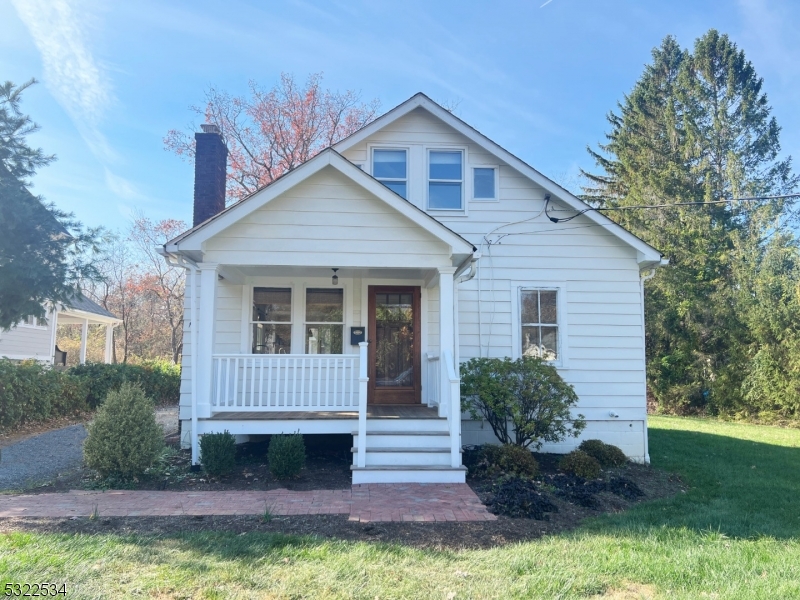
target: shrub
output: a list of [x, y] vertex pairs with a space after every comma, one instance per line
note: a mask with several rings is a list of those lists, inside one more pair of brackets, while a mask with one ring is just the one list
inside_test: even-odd
[[599, 462], [593, 457], [581, 450], [575, 450], [565, 455], [559, 462], [559, 469], [567, 473], [572, 474], [587, 479], [596, 479], [600, 474], [601, 468]]
[[84, 381], [64, 372], [53, 369], [49, 366], [37, 361], [13, 362], [7, 359], [0, 359], [0, 428], [11, 428], [23, 423], [39, 421], [55, 417], [77, 414], [88, 409], [86, 401], [88, 388]]
[[487, 475], [491, 476], [501, 474], [532, 478], [540, 472], [538, 463], [530, 451], [514, 444], [498, 445], [487, 444], [478, 449], [474, 457], [470, 456], [470, 463], [468, 467], [473, 476]]
[[157, 405], [178, 404], [180, 395], [180, 365], [174, 365], [165, 361], [150, 361], [139, 364], [120, 363], [116, 364], [88, 363], [70, 368], [69, 373], [84, 380], [88, 386], [87, 402], [92, 409], [98, 407], [112, 390], [118, 390], [124, 381], [128, 381], [140, 384], [146, 396], [152, 398]]
[[305, 448], [302, 435], [297, 433], [289, 435], [280, 434], [272, 436], [268, 448], [268, 462], [270, 471], [275, 478], [279, 480], [283, 480], [296, 477], [305, 465]]
[[[585, 426], [583, 415], [571, 416], [571, 409], [579, 400], [571, 385], [565, 383], [553, 366], [538, 358], [524, 357], [517, 360], [480, 358], [472, 359], [461, 366], [461, 383], [462, 402], [473, 418], [488, 421], [498, 439], [504, 444], [515, 444], [524, 448], [532, 446], [539, 449], [543, 442], [560, 442], [568, 436], [577, 437]], [[514, 435], [509, 433], [509, 422]]]
[[500, 514], [512, 517], [523, 517], [543, 520], [546, 512], [558, 512], [557, 508], [548, 498], [538, 491], [535, 483], [527, 479], [515, 477], [509, 477], [495, 484], [492, 489], [493, 495], [492, 499], [487, 503], [494, 514]]
[[200, 455], [201, 463], [204, 469], [209, 475], [216, 476], [229, 474], [233, 469], [235, 465], [236, 448], [235, 437], [227, 431], [220, 433], [205, 434], [200, 439]]
[[88, 436], [84, 445], [84, 457], [88, 466], [97, 471], [104, 477], [113, 476], [128, 479], [141, 475], [156, 460], [164, 445], [164, 436], [163, 431], [156, 421], [153, 403], [145, 394], [141, 386], [125, 381], [118, 391], [111, 391], [88, 428]]
[[617, 467], [626, 464], [628, 460], [627, 457], [621, 449], [613, 445], [604, 443], [601, 440], [593, 439], [584, 441], [579, 445], [578, 449], [593, 457], [604, 467]]

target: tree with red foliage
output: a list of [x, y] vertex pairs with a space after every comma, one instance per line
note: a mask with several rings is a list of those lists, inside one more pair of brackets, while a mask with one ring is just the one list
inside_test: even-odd
[[[279, 83], [270, 90], [265, 90], [253, 81], [249, 81], [249, 96], [234, 96], [212, 87], [205, 92], [205, 107], [192, 106], [191, 110], [204, 118], [206, 122], [219, 127], [228, 149], [228, 183], [227, 193], [229, 201], [237, 201], [261, 188], [367, 124], [374, 119], [379, 108], [378, 100], [362, 103], [360, 94], [352, 90], [341, 92], [321, 89], [322, 73], [310, 75], [304, 87], [299, 86], [292, 75], [283, 73]], [[189, 131], [170, 130], [164, 140], [165, 148], [188, 160], [194, 158], [194, 127]]]

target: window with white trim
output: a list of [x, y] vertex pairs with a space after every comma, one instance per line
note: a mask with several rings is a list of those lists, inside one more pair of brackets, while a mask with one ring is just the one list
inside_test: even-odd
[[403, 149], [372, 149], [372, 176], [393, 191], [402, 197], [407, 199], [407, 173], [408, 159], [407, 150]]
[[305, 328], [306, 334], [305, 353], [310, 354], [343, 354], [344, 318], [344, 294], [342, 288], [307, 288], [306, 293], [306, 315]]
[[435, 210], [463, 210], [464, 154], [463, 150], [428, 150], [428, 209]]
[[291, 288], [254, 287], [253, 292], [252, 315], [252, 354], [291, 354], [292, 323], [292, 292]]
[[520, 289], [521, 347], [522, 355], [535, 357], [550, 361], [558, 360], [560, 355], [559, 348], [558, 313], [558, 291], [551, 289]]
[[473, 200], [482, 201], [493, 201], [498, 199], [497, 189], [498, 177], [497, 167], [473, 167], [473, 181], [472, 194]]
[[37, 317], [31, 315], [27, 317], [23, 321], [19, 323], [20, 326], [27, 327], [42, 328], [46, 328], [46, 324], [44, 321], [40, 321]]

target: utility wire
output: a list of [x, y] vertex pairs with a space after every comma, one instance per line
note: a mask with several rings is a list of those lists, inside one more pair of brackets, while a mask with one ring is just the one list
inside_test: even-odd
[[[748, 202], [781, 199], [800, 198], [800, 193], [793, 194], [745, 197], [719, 200], [692, 202], [682, 202], [667, 204], [622, 206], [616, 207], [589, 207], [574, 214], [568, 217], [562, 218], [551, 216], [548, 207], [550, 199], [546, 198], [544, 212], [550, 221], [554, 223], [567, 222], [579, 216], [591, 211], [616, 211], [621, 210], [644, 209], [667, 208], [679, 206], [698, 206], [714, 204], [726, 204], [736, 202]], [[553, 209], [553, 212], [567, 212], [563, 209]]]

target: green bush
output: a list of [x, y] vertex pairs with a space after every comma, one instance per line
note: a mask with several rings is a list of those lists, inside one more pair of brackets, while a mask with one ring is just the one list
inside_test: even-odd
[[626, 464], [628, 460], [624, 452], [619, 448], [613, 445], [604, 443], [601, 440], [593, 439], [584, 441], [579, 445], [578, 449], [593, 457], [604, 467], [617, 467]]
[[481, 447], [478, 458], [474, 465], [470, 467], [471, 475], [511, 475], [531, 478], [537, 475], [539, 471], [538, 463], [530, 451], [514, 444], [498, 445], [488, 444]]
[[572, 474], [587, 479], [595, 479], [600, 475], [601, 469], [599, 461], [582, 450], [574, 450], [563, 457], [559, 463], [559, 469], [567, 473]]
[[88, 428], [88, 434], [84, 446], [84, 457], [87, 465], [105, 477], [115, 477], [130, 479], [143, 474], [146, 469], [151, 466], [164, 447], [164, 436], [163, 431], [156, 421], [153, 402], [146, 396], [141, 386], [125, 381], [118, 390], [110, 392]]
[[543, 442], [560, 442], [568, 436], [577, 437], [586, 425], [583, 415], [572, 416], [571, 409], [578, 403], [578, 398], [571, 385], [565, 383], [553, 366], [538, 358], [524, 357], [514, 361], [508, 358], [502, 359], [474, 358], [461, 365], [461, 390], [463, 406], [470, 412], [473, 419], [484, 419], [489, 423], [498, 439], [504, 444], [515, 444], [524, 448], [532, 446], [539, 449]]
[[218, 476], [229, 474], [233, 469], [235, 465], [236, 449], [235, 437], [227, 431], [220, 433], [204, 434], [200, 439], [200, 455], [201, 463], [204, 469], [209, 475]]
[[7, 359], [0, 359], [0, 428], [7, 429], [25, 423], [45, 420], [50, 418], [78, 414], [88, 409], [86, 400], [88, 387], [86, 382], [65, 372], [56, 370], [49, 366], [37, 361], [13, 362]]
[[180, 390], [181, 366], [164, 361], [149, 361], [139, 364], [117, 363], [119, 364], [88, 363], [70, 368], [69, 373], [86, 381], [88, 386], [87, 402], [92, 409], [99, 406], [111, 391], [119, 389], [123, 382], [128, 381], [140, 384], [146, 396], [153, 399], [157, 405], [175, 405], [179, 403]]
[[281, 434], [272, 436], [269, 445], [267, 454], [269, 467], [270, 471], [275, 478], [279, 480], [283, 480], [293, 478], [297, 476], [305, 465], [305, 448], [303, 438], [299, 433], [288, 435]]

